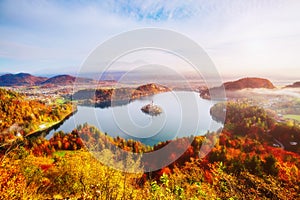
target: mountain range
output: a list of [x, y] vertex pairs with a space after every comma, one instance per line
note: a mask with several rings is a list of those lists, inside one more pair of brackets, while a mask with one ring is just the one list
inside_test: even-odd
[[35, 76], [32, 75], [27, 73], [19, 73], [17, 74], [7, 74], [0, 76], [0, 86], [24, 86], [45, 85], [51, 84], [56, 85], [68, 85], [76, 83], [74, 82], [81, 83], [95, 83], [96, 81], [92, 79], [84, 78], [79, 78], [68, 75], [58, 75], [50, 78]]
[[21, 73], [17, 74], [7, 74], [0, 76], [0, 86], [18, 86], [27, 85], [29, 86], [41, 84], [45, 81], [47, 80], [47, 78], [34, 76], [30, 74], [26, 73]]
[[[70, 85], [76, 83], [86, 84], [91, 83], [98, 83], [94, 79], [86, 78], [76, 77], [69, 75], [57, 75], [49, 78], [45, 77], [35, 76], [28, 73], [23, 73], [13, 74], [9, 73], [0, 76], [0, 86], [25, 86], [48, 85]], [[243, 78], [235, 81], [225, 82], [223, 86], [225, 90], [239, 90], [247, 88], [261, 88], [274, 89], [275, 87], [272, 82], [267, 79], [259, 78]], [[288, 88], [293, 88], [300, 87], [300, 82], [296, 82], [292, 84], [284, 87]], [[214, 88], [209, 89], [211, 90], [219, 88], [218, 87]]]

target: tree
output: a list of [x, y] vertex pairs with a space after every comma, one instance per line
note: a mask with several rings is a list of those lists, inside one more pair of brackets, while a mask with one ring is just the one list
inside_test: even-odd
[[276, 158], [272, 155], [270, 155], [265, 158], [265, 163], [264, 161], [263, 166], [265, 173], [275, 176], [277, 176], [279, 171], [279, 169], [276, 164], [277, 162]]
[[257, 155], [252, 156], [251, 158], [247, 155], [246, 159], [245, 160], [245, 166], [247, 170], [251, 173], [255, 175], [261, 176], [262, 174], [262, 162], [261, 158]]

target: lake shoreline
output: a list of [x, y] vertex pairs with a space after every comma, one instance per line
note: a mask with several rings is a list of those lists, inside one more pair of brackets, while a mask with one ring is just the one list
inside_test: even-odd
[[60, 120], [56, 122], [50, 126], [46, 127], [42, 129], [36, 130], [24, 136], [25, 138], [30, 137], [41, 136], [45, 137], [51, 130], [59, 128], [62, 124], [77, 112], [78, 110], [77, 105], [76, 108], [72, 110], [73, 111], [67, 114]]
[[[205, 100], [199, 97], [199, 93], [187, 91], [170, 91], [134, 100], [123, 106], [109, 106], [104, 108], [77, 104], [78, 112], [63, 123], [61, 126], [50, 129], [45, 136], [49, 140], [55, 132], [62, 131], [66, 133], [72, 132], [78, 125], [87, 123], [96, 127], [104, 133], [106, 133], [112, 137], [121, 137], [125, 139], [134, 139], [151, 146], [157, 144], [158, 142], [165, 141], [172, 139], [175, 137], [185, 137], [191, 135], [203, 135], [208, 131], [215, 131], [222, 127], [222, 123], [215, 121], [210, 114], [210, 109], [216, 102], [209, 100]], [[163, 111], [159, 116], [150, 116], [141, 111], [142, 107], [152, 102], [161, 107]], [[194, 120], [199, 118], [199, 114], [201, 114], [201, 120]], [[181, 118], [182, 113], [186, 118]]]

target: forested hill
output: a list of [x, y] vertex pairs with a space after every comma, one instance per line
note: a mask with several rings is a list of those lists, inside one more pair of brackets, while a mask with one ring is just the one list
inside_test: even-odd
[[77, 84], [83, 83], [90, 84], [95, 84], [96, 82], [95, 80], [86, 78], [81, 78], [68, 75], [59, 75], [52, 77], [41, 83], [41, 84], [45, 85], [45, 84], [62, 85], [71, 85], [76, 83]]
[[223, 85], [226, 91], [227, 90], [237, 90], [249, 88], [259, 88], [274, 89], [275, 87], [268, 79], [258, 78], [244, 78], [236, 81], [228, 82], [224, 83]]
[[205, 88], [201, 90], [200, 91], [200, 95], [201, 97], [206, 99], [210, 99], [210, 93], [212, 93], [212, 94], [217, 92], [217, 94], [220, 89], [223, 90], [223, 89], [226, 91], [233, 91], [245, 89], [265, 88], [266, 89], [274, 89], [275, 87], [272, 82], [267, 79], [261, 78], [257, 78], [253, 77], [255, 78], [244, 78], [234, 81], [227, 82], [222, 85], [222, 86], [211, 88]]
[[24, 96], [15, 92], [3, 89], [0, 89], [0, 131], [1, 135], [0, 136], [3, 143], [5, 139], [3, 137], [13, 137], [20, 134], [25, 135], [40, 129], [40, 127], [45, 127], [59, 121], [67, 115], [73, 112], [73, 108], [72, 104], [68, 103], [60, 104], [47, 104], [42, 102], [38, 100], [29, 100]]
[[[31, 168], [41, 169], [43, 173], [39, 174], [31, 172], [30, 180], [34, 180], [37, 187], [42, 184], [37, 181], [46, 179], [49, 185], [42, 195], [46, 196], [53, 195], [51, 191], [55, 191], [63, 197], [80, 197], [83, 190], [92, 199], [98, 197], [94, 190], [101, 191], [106, 196], [113, 192], [114, 196], [123, 191], [119, 186], [110, 191], [105, 185], [110, 185], [115, 182], [122, 183], [126, 180], [130, 180], [126, 185], [126, 195], [130, 198], [128, 191], [135, 194], [137, 199], [219, 199], [299, 199], [299, 187], [300, 167], [299, 163], [300, 155], [283, 149], [279, 147], [274, 147], [272, 138], [266, 134], [269, 129], [282, 126], [267, 116], [265, 111], [257, 107], [253, 107], [243, 104], [230, 103], [227, 107], [229, 116], [222, 133], [212, 133], [202, 136], [179, 138], [169, 141], [161, 142], [152, 147], [146, 146], [137, 141], [123, 139], [119, 137], [113, 138], [94, 127], [87, 124], [79, 126], [70, 133], [57, 132], [49, 141], [41, 138], [27, 142], [26, 149], [34, 154], [23, 160], [44, 158], [44, 154], [48, 155], [49, 159], [42, 162], [30, 164]], [[113, 159], [109, 162], [121, 165], [126, 156], [126, 152], [134, 152], [142, 156], [141, 160], [136, 160], [131, 157], [122, 164], [134, 163], [133, 167], [140, 166], [147, 167], [163, 162], [174, 161], [173, 163], [159, 170], [151, 172], [124, 178], [125, 174], [114, 176], [117, 171], [110, 171], [106, 174], [100, 172], [107, 171], [108, 167], [102, 164], [99, 166], [86, 155], [86, 146], [91, 147], [94, 151], [98, 151], [108, 156], [113, 155]], [[159, 156], [155, 157], [149, 161], [143, 159], [142, 153], [156, 151], [165, 147], [169, 149]], [[217, 142], [205, 157], [199, 158], [202, 145], [208, 145]], [[246, 119], [239, 122], [238, 118], [243, 114]], [[3, 174], [9, 173], [9, 169], [5, 168]], [[55, 178], [57, 173], [61, 176], [59, 180]], [[182, 155], [178, 153], [185, 149]], [[60, 180], [66, 180], [68, 184]], [[75, 183], [78, 187], [72, 187]], [[54, 188], [60, 188], [59, 192]], [[91, 179], [91, 175], [96, 177]], [[60, 157], [54, 155], [63, 155]]]
[[26, 73], [20, 73], [16, 74], [5, 74], [0, 76], [0, 86], [35, 86], [51, 84], [56, 85], [71, 85], [75, 83], [75, 82], [79, 84], [95, 84], [98, 82], [94, 80], [86, 78], [76, 77], [68, 75], [59, 75], [48, 78], [44, 77], [36, 76]]
[[164, 86], [158, 84], [150, 83], [148, 84], [142, 85], [136, 88], [131, 87], [113, 88], [101, 88], [94, 90], [96, 89], [86, 89], [77, 91], [76, 93], [72, 95], [72, 99], [75, 100], [79, 100], [79, 104], [99, 106], [100, 107], [104, 107], [114, 105], [118, 105], [123, 103], [127, 103], [132, 100], [138, 99], [142, 97], [170, 91], [170, 89]]
[[23, 85], [30, 86], [39, 84], [48, 79], [44, 77], [42, 77], [34, 76], [30, 74], [26, 73], [19, 73], [17, 74], [7, 74], [0, 76], [0, 86], [21, 86]]
[[287, 85], [286, 88], [300, 88], [300, 81], [298, 82], [296, 82], [291, 85]]

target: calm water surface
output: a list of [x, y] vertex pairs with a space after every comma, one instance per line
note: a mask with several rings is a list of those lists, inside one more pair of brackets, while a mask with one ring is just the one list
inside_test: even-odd
[[[126, 105], [105, 108], [101, 108], [78, 106], [78, 111], [63, 123], [60, 127], [55, 130], [53, 130], [46, 136], [49, 138], [57, 131], [70, 132], [79, 125], [86, 123], [96, 126], [102, 131], [111, 136], [119, 136], [127, 139], [131, 138], [142, 142], [149, 145], [153, 145], [161, 141], [165, 141], [179, 137], [194, 135], [202, 135], [210, 131], [216, 131], [224, 125], [213, 120], [212, 119], [208, 110], [217, 102], [201, 99], [198, 93], [192, 92], [173, 92], [175, 91], [159, 94], [130, 102]], [[152, 102], [162, 108], [163, 112], [157, 116], [151, 116], [146, 114], [141, 111], [141, 107]]]

